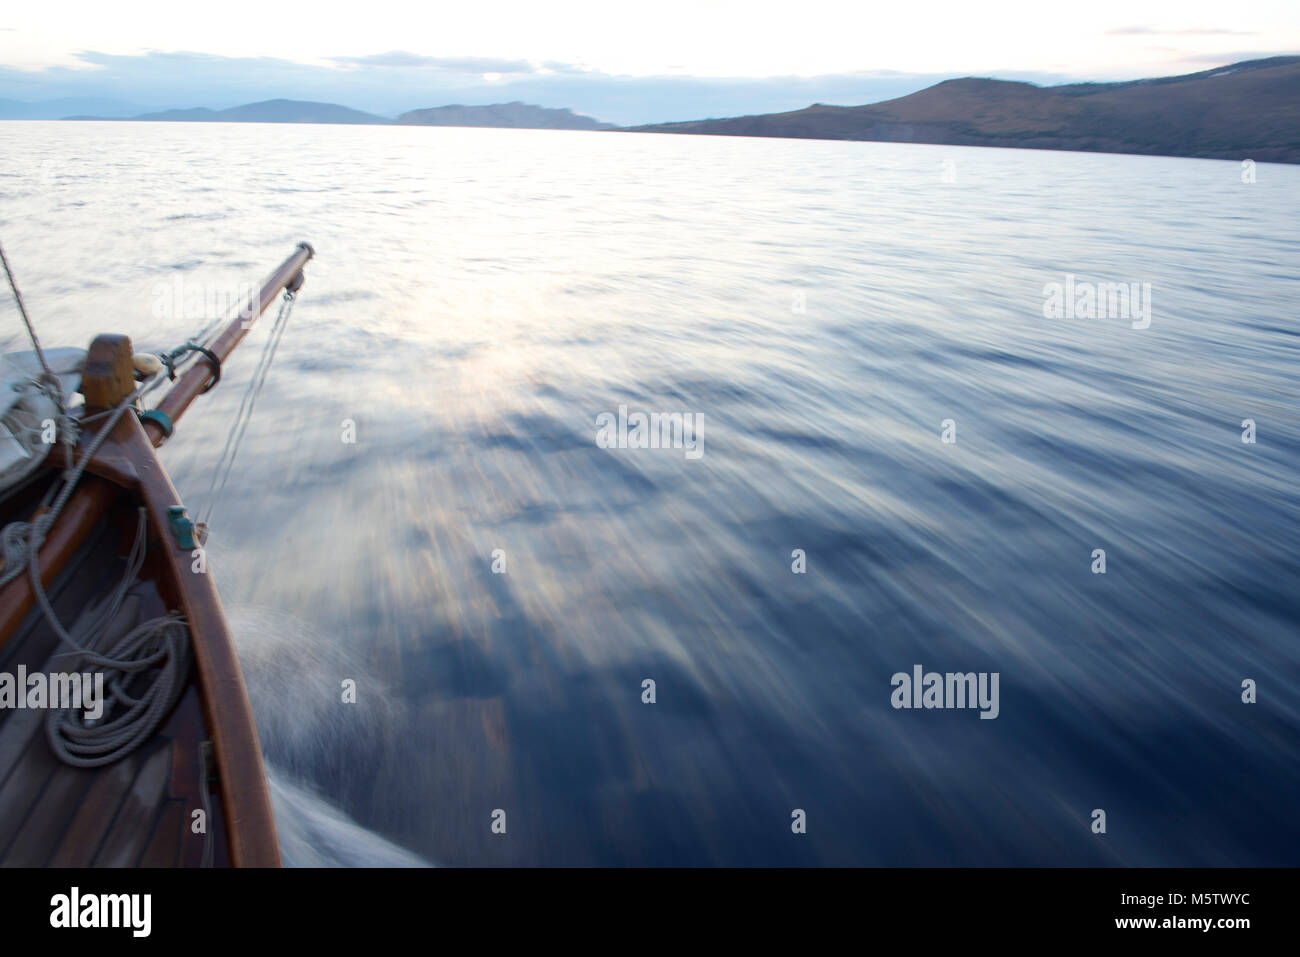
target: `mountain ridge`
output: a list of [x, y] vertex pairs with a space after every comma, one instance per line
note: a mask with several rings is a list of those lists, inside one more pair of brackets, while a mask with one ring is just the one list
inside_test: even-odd
[[561, 108], [542, 107], [515, 101], [482, 106], [450, 105], [410, 110], [393, 119], [330, 103], [274, 99], [214, 111], [203, 107], [124, 116], [70, 116], [69, 120], [326, 123], [588, 130], [819, 139], [1060, 150], [1300, 163], [1300, 56], [1285, 55], [1240, 62], [1183, 75], [1110, 82], [1077, 82], [1050, 86], [984, 77], [955, 77], [900, 97], [860, 106], [816, 104], [786, 112], [619, 127]]
[[64, 118], [71, 121], [111, 120], [122, 122], [237, 122], [320, 123], [352, 125], [382, 125], [392, 123], [389, 119], [336, 104], [278, 98], [245, 104], [221, 110], [214, 110], [204, 107], [168, 110], [127, 117], [110, 117], [79, 115]]
[[507, 103], [476, 107], [457, 104], [413, 110], [400, 114], [397, 120], [398, 124], [475, 127], [550, 129], [614, 130], [619, 127], [578, 114], [567, 108], [547, 108], [514, 101]]
[[70, 121], [173, 122], [234, 122], [313, 123], [352, 125], [419, 125], [547, 129], [612, 130], [618, 127], [573, 112], [566, 108], [546, 108], [516, 101], [481, 106], [451, 105], [408, 111], [393, 119], [331, 103], [282, 99], [271, 99], [219, 110], [202, 107], [168, 110], [125, 117], [82, 115], [63, 117]]
[[1300, 163], [1300, 55], [1247, 61], [1187, 75], [1105, 83], [1077, 83], [1046, 87], [1022, 82], [973, 77], [952, 78], [905, 96], [863, 106], [813, 105], [797, 111], [630, 127], [630, 132], [799, 138], [1084, 151]]

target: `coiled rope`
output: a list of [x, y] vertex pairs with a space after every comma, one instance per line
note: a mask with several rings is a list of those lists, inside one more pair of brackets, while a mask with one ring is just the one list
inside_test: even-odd
[[[78, 657], [70, 672], [101, 671], [106, 692], [99, 719], [88, 718], [83, 707], [53, 708], [47, 716], [46, 735], [55, 757], [74, 767], [99, 767], [120, 760], [149, 739], [157, 730], [183, 690], [192, 658], [187, 625], [181, 615], [171, 614], [143, 622], [108, 648], [98, 648], [106, 627], [119, 610], [144, 561], [147, 547], [147, 509], [139, 508], [136, 534], [123, 577], [114, 589], [103, 612], [84, 630], [86, 645], [78, 644], [60, 622], [41, 581], [38, 551], [84, 473], [87, 464], [132, 404], [134, 394], [112, 409], [74, 468], [63, 476], [62, 485], [50, 508], [33, 522], [11, 521], [0, 535], [6, 565], [0, 587], [27, 570], [35, 599], [56, 637]], [[154, 671], [142, 688], [130, 689], [140, 675]]]
[[[52, 751], [63, 763], [84, 768], [104, 766], [120, 760], [152, 737], [183, 692], [192, 656], [187, 626], [183, 618], [175, 613], [145, 621], [105, 649], [97, 648], [105, 629], [119, 610], [145, 559], [147, 538], [147, 509], [140, 507], [136, 535], [123, 577], [111, 594], [106, 609], [86, 632], [91, 636], [85, 646], [79, 645], [61, 624], [40, 582], [34, 555], [30, 564], [33, 589], [43, 613], [58, 637], [76, 658], [69, 671], [81, 672], [93, 669], [102, 673], [105, 693], [99, 718], [88, 718], [83, 699], [81, 707], [53, 708], [46, 717], [46, 736]], [[131, 687], [141, 675], [151, 670], [155, 671], [133, 695]]]
[[[107, 648], [97, 647], [141, 570], [147, 549], [147, 509], [139, 508], [136, 534], [122, 580], [110, 594], [104, 610], [84, 630], [86, 645], [78, 644], [60, 622], [41, 581], [38, 552], [79, 482], [88, 464], [121, 419], [158, 381], [143, 386], [108, 412], [82, 419], [81, 426], [104, 416], [106, 420], [74, 465], [74, 450], [80, 425], [68, 414], [59, 380], [46, 360], [7, 259], [0, 246], [0, 261], [44, 374], [37, 384], [55, 400], [68, 466], [60, 481], [50, 488], [41, 504], [46, 507], [33, 522], [13, 521], [0, 530], [0, 551], [5, 559], [0, 588], [28, 570], [35, 599], [59, 641], [72, 650], [60, 654], [77, 656], [71, 672], [94, 670], [101, 672], [106, 697], [98, 702], [80, 701], [81, 707], [52, 708], [46, 717], [46, 737], [55, 756], [68, 765], [85, 768], [103, 766], [120, 760], [153, 736], [183, 691], [192, 659], [188, 628], [182, 616], [172, 614], [143, 622]], [[85, 706], [98, 703], [99, 718], [88, 718]]]
[[[145, 562], [148, 537], [148, 512], [139, 507], [136, 533], [122, 580], [112, 589], [102, 611], [81, 632], [86, 643], [79, 645], [59, 620], [41, 581], [38, 552], [95, 454], [123, 416], [166, 379], [159, 374], [110, 410], [78, 420], [68, 414], [58, 379], [46, 361], [7, 260], [0, 247], [0, 260], [44, 373], [39, 386], [52, 394], [57, 406], [68, 465], [59, 484], [53, 485], [42, 501], [43, 509], [33, 522], [13, 521], [0, 530], [0, 553], [4, 561], [0, 588], [28, 570], [36, 602], [62, 645], [70, 649], [59, 656], [76, 656], [72, 672], [95, 669], [102, 674], [106, 693], [99, 718], [88, 718], [85, 706], [51, 709], [46, 722], [46, 738], [57, 759], [75, 767], [89, 768], [109, 765], [130, 754], [153, 736], [183, 692], [193, 657], [188, 626], [182, 615], [174, 613], [143, 622], [107, 647], [98, 647]], [[240, 444], [286, 326], [296, 295], [288, 288], [257, 367], [245, 393], [210, 484], [205, 515], [210, 516], [227, 483]], [[167, 356], [166, 367], [173, 378], [178, 361], [187, 352], [212, 355], [201, 343], [211, 333], [211, 325]], [[106, 420], [74, 464], [74, 450], [80, 428], [102, 417]], [[212, 861], [211, 833], [204, 847], [204, 865]], [[207, 807], [207, 781], [201, 780], [201, 794]], [[220, 374], [219, 363], [213, 362], [216, 375]]]

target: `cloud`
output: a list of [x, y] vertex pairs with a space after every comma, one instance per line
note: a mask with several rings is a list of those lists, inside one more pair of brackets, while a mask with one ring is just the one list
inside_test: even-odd
[[557, 61], [549, 60], [542, 62], [541, 67], [554, 73], [569, 74], [584, 74], [593, 72], [586, 67], [579, 65]]
[[332, 62], [348, 66], [416, 68], [468, 73], [526, 74], [536, 72], [536, 68], [528, 61], [481, 57], [432, 57], [401, 51], [391, 51], [386, 53], [358, 56], [337, 56], [325, 58]]
[[[140, 55], [119, 55], [87, 50], [78, 54], [79, 65], [26, 70], [0, 66], [0, 98], [30, 102], [95, 97], [141, 106], [135, 113], [192, 107], [225, 108], [275, 98], [330, 102], [392, 118], [409, 110], [453, 104], [480, 105], [517, 101], [553, 108], [563, 108], [607, 122], [628, 125], [795, 110], [816, 103], [860, 105], [903, 96], [951, 77], [946, 75], [871, 71], [804, 77], [698, 77], [681, 74], [650, 76], [614, 75], [567, 62], [544, 61], [535, 65], [522, 60], [473, 57], [425, 57], [401, 51], [304, 63], [270, 57], [229, 57], [191, 52], [154, 50]], [[1079, 78], [1052, 74], [1002, 72], [1001, 78], [1045, 84], [1074, 81]]]
[[1182, 57], [1177, 62], [1192, 65], [1226, 66], [1247, 61], [1269, 59], [1277, 57], [1292, 57], [1298, 55], [1294, 49], [1290, 51], [1244, 51], [1197, 54]]
[[1258, 35], [1256, 31], [1241, 31], [1224, 28], [1197, 28], [1174, 30], [1168, 30], [1146, 26], [1131, 26], [1107, 30], [1104, 35], [1111, 36], [1250, 36]]

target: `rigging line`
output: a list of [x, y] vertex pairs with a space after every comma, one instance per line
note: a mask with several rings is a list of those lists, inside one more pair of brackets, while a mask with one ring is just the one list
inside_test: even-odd
[[3, 554], [3, 572], [0, 576], [0, 586], [5, 585], [22, 573], [32, 556], [37, 554], [47, 534], [69, 499], [88, 464], [127, 409], [131, 407], [130, 396], [113, 409], [106, 424], [94, 437], [73, 469], [63, 475], [61, 488], [54, 482], [47, 491], [44, 501], [49, 503], [58, 486], [58, 493], [47, 510], [29, 522], [13, 520], [0, 530], [0, 550]]
[[75, 655], [78, 659], [77, 671], [98, 666], [110, 696], [98, 721], [76, 708], [50, 710], [45, 723], [46, 738], [57, 759], [76, 767], [99, 767], [114, 762], [138, 748], [156, 732], [183, 691], [192, 656], [185, 618], [173, 613], [141, 623], [105, 648], [105, 629], [119, 610], [146, 557], [148, 509], [139, 508], [136, 535], [127, 559], [124, 577], [109, 595], [101, 611], [92, 614], [84, 631], [84, 645], [78, 643], [60, 621], [41, 582], [39, 550], [95, 453], [142, 391], [138, 390], [109, 411], [107, 420], [89, 443], [79, 463], [46, 491], [42, 501], [50, 506], [31, 522], [13, 521], [3, 527], [0, 540], [5, 559], [0, 584], [6, 584], [26, 570], [39, 608], [59, 641], [72, 650], [54, 656]]
[[54, 754], [63, 762], [78, 767], [97, 767], [112, 763], [139, 747], [154, 734], [181, 694], [192, 657], [184, 618], [170, 614], [142, 623], [108, 647], [101, 647], [105, 628], [118, 611], [144, 563], [147, 545], [147, 509], [139, 508], [136, 536], [126, 563], [125, 575], [98, 614], [93, 613], [83, 634], [86, 644], [79, 644], [59, 620], [41, 581], [39, 552], [47, 534], [67, 502], [92, 457], [123, 415], [133, 408], [131, 395], [114, 408], [74, 469], [65, 475], [58, 491], [59, 482], [53, 483], [42, 501], [54, 503], [32, 522], [13, 521], [3, 528], [2, 540], [5, 563], [0, 583], [6, 583], [27, 571], [38, 607], [59, 640], [72, 650], [54, 655], [76, 654], [80, 671], [91, 665], [100, 668], [110, 695], [112, 711], [101, 715], [102, 720], [92, 721], [77, 709], [51, 710], [45, 723], [46, 738]]
[[277, 316], [264, 347], [261, 357], [242, 399], [222, 453], [214, 470], [205, 502], [199, 518], [199, 524], [208, 524], [232, 472], [237, 452], [272, 363], [285, 329], [296, 297], [286, 290]]
[[263, 353], [262, 358], [246, 393], [247, 407], [241, 420], [237, 420], [232, 436], [229, 455], [221, 481], [207, 503], [203, 514], [205, 523], [210, 520], [229, 480], [244, 435], [251, 420], [256, 402], [264, 385], [276, 352], [285, 331], [289, 314], [292, 309], [293, 295], [287, 292]]
[[[235, 316], [215, 316], [194, 335], [187, 339], [185, 345], [210, 346], [215, 338], [217, 329], [234, 318], [240, 318], [243, 322], [245, 329], [249, 328], [260, 314], [258, 293], [253, 292], [249, 298], [238, 305]], [[266, 284], [264, 279], [256, 288], [260, 289]]]
[[267, 355], [275, 340], [275, 332], [280, 326], [284, 310], [283, 304], [273, 324], [245, 391], [242, 396], [235, 416], [227, 435], [226, 441], [212, 474], [209, 487], [198, 519], [199, 524], [205, 524], [213, 511], [213, 502], [219, 489], [224, 489], [229, 472], [236, 436], [240, 434], [241, 427], [249, 413], [248, 407], [255, 383], [265, 364]]
[[[51, 381], [58, 381], [46, 360], [35, 330], [26, 309], [8, 260], [0, 244], [0, 258], [19, 311], [41, 365]], [[57, 404], [62, 410], [62, 401]]]

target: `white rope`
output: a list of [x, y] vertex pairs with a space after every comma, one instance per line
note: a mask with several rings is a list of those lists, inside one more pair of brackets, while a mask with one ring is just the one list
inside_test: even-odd
[[[0, 534], [6, 565], [0, 585], [6, 584], [27, 569], [39, 607], [59, 640], [78, 656], [73, 672], [95, 669], [103, 673], [107, 697], [100, 720], [87, 719], [83, 709], [51, 709], [46, 722], [47, 738], [56, 757], [75, 767], [96, 767], [113, 763], [135, 750], [155, 733], [182, 692], [191, 661], [188, 628], [181, 617], [170, 615], [144, 622], [106, 649], [96, 647], [104, 628], [116, 614], [144, 562], [147, 545], [147, 511], [140, 507], [136, 535], [122, 581], [116, 586], [103, 613], [86, 629], [87, 644], [78, 645], [59, 621], [41, 581], [38, 550], [69, 499], [90, 460], [126, 412], [132, 408], [132, 395], [112, 410], [75, 467], [63, 477], [63, 484], [51, 507], [33, 522], [11, 521]], [[156, 669], [151, 681], [134, 695], [129, 688], [139, 674]]]
[[[165, 380], [158, 374], [110, 410], [85, 417], [79, 423], [67, 412], [59, 381], [48, 365], [1, 246], [0, 258], [21, 315], [45, 375], [36, 383], [55, 399], [67, 462], [61, 485], [53, 484], [42, 500], [43, 511], [33, 522], [13, 521], [0, 530], [0, 548], [4, 562], [0, 588], [27, 570], [37, 603], [59, 641], [72, 650], [55, 656], [76, 656], [72, 672], [96, 670], [103, 675], [104, 698], [99, 718], [88, 718], [85, 706], [50, 709], [44, 730], [55, 757], [71, 766], [87, 768], [104, 766], [119, 761], [153, 737], [184, 691], [192, 656], [188, 627], [180, 614], [170, 614], [141, 623], [106, 648], [99, 647], [144, 564], [148, 540], [148, 509], [139, 507], [136, 534], [122, 579], [109, 594], [102, 610], [82, 631], [86, 644], [78, 644], [60, 622], [41, 581], [39, 553], [47, 535], [70, 498], [90, 461], [124, 415]], [[74, 465], [79, 429], [103, 417], [105, 421]], [[204, 866], [212, 862], [211, 834], [204, 847]], [[282, 326], [292, 296], [288, 294], [274, 333]], [[204, 805], [208, 806], [206, 780], [200, 781]], [[267, 368], [275, 350], [273, 345], [264, 356]], [[210, 332], [204, 328], [196, 339]]]
[[[143, 384], [116, 407], [77, 419], [71, 416], [64, 416], [59, 428], [67, 456], [67, 466], [63, 478], [64, 483], [55, 503], [32, 523], [17, 521], [8, 523], [0, 532], [0, 556], [3, 560], [3, 571], [0, 575], [0, 588], [19, 576], [27, 565], [33, 530], [37, 533], [39, 543], [43, 544], [46, 535], [74, 490], [89, 462], [125, 412], [166, 380], [160, 375], [155, 375], [151, 380]], [[79, 440], [79, 431], [88, 424], [104, 418], [109, 420], [90, 443], [79, 462], [73, 463], [74, 449]], [[44, 508], [51, 505], [52, 488], [41, 503]]]
[[[139, 507], [136, 534], [122, 580], [112, 589], [102, 610], [84, 630], [86, 645], [79, 644], [61, 624], [40, 579], [39, 550], [95, 454], [126, 412], [166, 380], [158, 374], [111, 410], [84, 417], [79, 424], [67, 412], [57, 378], [50, 370], [1, 247], [0, 259], [45, 375], [40, 387], [54, 392], [68, 464], [60, 486], [54, 484], [41, 502], [48, 507], [32, 522], [13, 521], [0, 530], [0, 549], [4, 563], [0, 588], [28, 570], [37, 603], [59, 641], [72, 650], [55, 656], [75, 655], [74, 672], [95, 669], [102, 673], [106, 693], [99, 718], [88, 718], [85, 707], [54, 708], [46, 718], [46, 737], [55, 756], [70, 766], [87, 768], [108, 765], [130, 754], [153, 736], [183, 693], [192, 658], [187, 622], [177, 613], [143, 622], [106, 648], [98, 646], [142, 568], [148, 546], [148, 513]], [[210, 515], [229, 478], [239, 446], [284, 331], [295, 296], [286, 290], [284, 299], [213, 476], [206, 513]], [[107, 419], [77, 462], [73, 462], [79, 427], [102, 418]], [[201, 767], [201, 792], [205, 810], [208, 806], [206, 770]], [[203, 865], [212, 863], [211, 832], [204, 846]], [[190, 346], [210, 335], [212, 323], [189, 341]]]
[[263, 349], [262, 354], [237, 411], [235, 419], [213, 473], [204, 506], [200, 513], [198, 524], [207, 525], [224, 490], [234, 465], [236, 455], [273, 360], [295, 300], [294, 294], [286, 290], [278, 313]]
[[28, 564], [30, 556], [36, 555], [47, 534], [65, 505], [89, 462], [130, 405], [132, 396], [128, 398], [109, 413], [107, 424], [96, 435], [75, 467], [64, 475], [62, 487], [53, 505], [33, 522], [11, 521], [0, 533], [0, 551], [3, 555], [4, 571], [0, 578], [0, 588], [17, 578]]
[[[34, 555], [30, 566], [34, 592], [44, 615], [62, 643], [72, 648], [76, 661], [69, 672], [101, 671], [106, 695], [99, 719], [89, 719], [84, 708], [54, 708], [46, 718], [46, 737], [55, 756], [70, 766], [89, 768], [115, 763], [152, 738], [182, 693], [190, 666], [191, 651], [187, 625], [179, 615], [169, 615], [144, 621], [107, 648], [98, 649], [103, 627], [115, 616], [143, 563], [147, 548], [147, 509], [140, 507], [135, 539], [123, 578], [111, 594], [106, 609], [88, 630], [87, 645], [79, 645], [62, 626], [39, 580], [39, 574]], [[133, 695], [130, 687], [140, 675], [152, 671], [151, 679]]]

